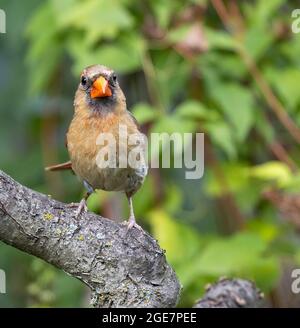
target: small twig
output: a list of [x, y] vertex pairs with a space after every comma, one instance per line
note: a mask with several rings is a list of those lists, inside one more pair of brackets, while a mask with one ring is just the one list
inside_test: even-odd
[[212, 4], [221, 20], [226, 27], [226, 28], [230, 28], [230, 16], [222, 0], [211, 0]]
[[286, 164], [294, 173], [298, 171], [298, 168], [296, 164], [290, 156], [283, 146], [283, 145], [276, 141], [272, 143], [269, 146], [274, 155], [282, 162]]

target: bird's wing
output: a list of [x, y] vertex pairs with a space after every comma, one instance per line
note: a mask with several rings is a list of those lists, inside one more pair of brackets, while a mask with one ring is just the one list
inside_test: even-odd
[[72, 165], [71, 161], [70, 161], [60, 164], [50, 166], [45, 168], [46, 171], [53, 171], [68, 170], [72, 170]]
[[136, 126], [137, 126], [138, 129], [140, 129], [140, 125], [137, 120], [132, 113], [132, 111], [131, 113], [128, 109], [127, 112]]

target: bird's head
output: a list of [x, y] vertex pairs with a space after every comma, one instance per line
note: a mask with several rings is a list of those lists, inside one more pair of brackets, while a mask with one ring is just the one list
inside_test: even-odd
[[117, 77], [113, 70], [102, 65], [93, 65], [84, 69], [81, 75], [79, 85], [77, 91], [75, 101], [75, 105], [77, 100], [83, 100], [89, 109], [100, 113], [104, 113], [115, 109], [121, 107], [125, 104], [125, 97], [119, 85]]

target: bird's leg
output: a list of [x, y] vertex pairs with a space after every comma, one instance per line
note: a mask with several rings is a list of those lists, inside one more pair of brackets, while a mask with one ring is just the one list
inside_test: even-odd
[[86, 212], [88, 211], [87, 204], [87, 200], [90, 195], [91, 194], [87, 192], [83, 199], [80, 201], [79, 205], [76, 210], [75, 215], [76, 218], [80, 218], [78, 217], [80, 216], [82, 212]]
[[94, 191], [94, 190], [90, 184], [84, 180], [83, 179], [83, 184], [85, 188], [87, 191], [84, 197], [79, 204], [75, 213], [76, 218], [78, 218], [81, 214], [82, 212], [86, 212], [88, 211], [87, 204], [87, 200], [89, 197]]
[[129, 202], [130, 213], [127, 226], [127, 231], [131, 229], [133, 227], [135, 227], [140, 230], [143, 231], [142, 227], [139, 226], [136, 222], [135, 216], [134, 213], [133, 205], [132, 201], [132, 197], [128, 195], [127, 194], [128, 204]]

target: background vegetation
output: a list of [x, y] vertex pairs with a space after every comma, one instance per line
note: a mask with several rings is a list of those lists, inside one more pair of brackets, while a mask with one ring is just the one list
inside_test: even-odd
[[[0, 123], [0, 168], [22, 183], [65, 202], [78, 201], [83, 193], [82, 187], [75, 177], [67, 173], [46, 175], [43, 169], [46, 165], [67, 160], [67, 152], [64, 146], [64, 136], [73, 113], [72, 101], [81, 70], [87, 65], [101, 63], [114, 68], [119, 74], [122, 87], [127, 96], [128, 106], [142, 124], [145, 133], [156, 131], [205, 133], [205, 174], [201, 180], [184, 180], [184, 170], [174, 169], [151, 170], [145, 184], [134, 200], [138, 221], [157, 238], [183, 284], [183, 294], [180, 306], [190, 306], [204, 291], [205, 285], [223, 276], [235, 276], [253, 279], [265, 293], [270, 306], [300, 306], [299, 296], [290, 294], [291, 269], [300, 265], [299, 231], [300, 223], [299, 173], [300, 155], [299, 149], [300, 137], [300, 34], [293, 34], [291, 12], [300, 5], [298, 1], [269, 0], [229, 1], [179, 0], [138, 1], [134, 0], [45, 0], [10, 1], [1, 0], [1, 7], [7, 13], [7, 34], [0, 35]], [[39, 260], [0, 244], [0, 268], [7, 270], [7, 295], [0, 295], [0, 306], [89, 306], [87, 291], [80, 283]], [[90, 209], [105, 216], [121, 218], [128, 214], [125, 197], [111, 193], [97, 192], [89, 201]]]

